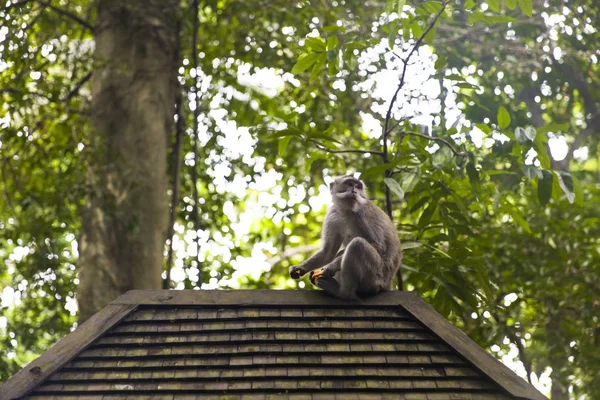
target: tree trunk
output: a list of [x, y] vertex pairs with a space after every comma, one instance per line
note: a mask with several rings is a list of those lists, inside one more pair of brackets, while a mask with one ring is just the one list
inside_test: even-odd
[[82, 230], [79, 245], [79, 264], [80, 282], [78, 292], [80, 322], [84, 321], [119, 295], [130, 289], [160, 289], [164, 244], [167, 229], [168, 213], [167, 182], [167, 137], [172, 132], [175, 94], [177, 26], [177, 0], [105, 0], [98, 3], [95, 56], [97, 65], [92, 79], [92, 131], [88, 178], [89, 193], [82, 218]]

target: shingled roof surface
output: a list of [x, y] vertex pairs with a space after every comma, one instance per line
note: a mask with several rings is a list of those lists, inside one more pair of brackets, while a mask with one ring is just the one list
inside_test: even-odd
[[546, 399], [542, 395], [484, 351], [413, 294], [396, 292], [384, 293], [360, 303], [350, 303], [330, 298], [317, 291], [132, 291], [122, 296], [0, 387], [0, 399], [22, 398], [27, 399], [237, 399], [291, 398], [296, 399], [420, 399], [425, 400]]

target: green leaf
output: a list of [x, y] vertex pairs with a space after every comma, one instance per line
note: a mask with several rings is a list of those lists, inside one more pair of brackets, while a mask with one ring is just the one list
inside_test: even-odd
[[335, 51], [331, 51], [331, 50], [327, 52], [327, 59], [328, 71], [331, 76], [335, 76], [337, 74], [338, 70], [338, 66], [337, 57], [338, 53]]
[[546, 145], [534, 142], [534, 148], [536, 151], [536, 156], [540, 163], [540, 166], [545, 169], [551, 169], [551, 163], [549, 154]]
[[549, 132], [554, 132], [565, 131], [569, 129], [569, 124], [549, 124], [551, 125], [546, 125], [542, 127], [539, 127], [536, 129], [538, 134], [545, 134]]
[[384, 178], [384, 182], [389, 189], [395, 194], [397, 195], [400, 200], [404, 200], [404, 192], [399, 183], [395, 180], [391, 178]]
[[294, 128], [287, 128], [285, 129], [277, 131], [269, 130], [268, 130], [263, 133], [259, 133], [260, 136], [264, 135], [264, 139], [267, 140], [272, 140], [281, 138], [287, 136], [291, 136], [302, 137], [300, 131]]
[[386, 171], [394, 168], [397, 164], [395, 163], [388, 163], [386, 164], [378, 165], [371, 167], [367, 169], [361, 173], [361, 179], [367, 179], [381, 175]]
[[419, 209], [426, 203], [430, 200], [430, 196], [426, 196], [421, 198], [411, 207], [412, 208], [408, 211], [411, 213]]
[[572, 176], [573, 186], [573, 191], [575, 195], [575, 204], [580, 207], [583, 207], [584, 205], [583, 189], [580, 181], [574, 176]]
[[492, 11], [497, 12], [501, 11], [500, 10], [500, 4], [499, 0], [486, 0], [486, 2]]
[[327, 132], [331, 133], [330, 129], [326, 129], [328, 130], [324, 132], [326, 133], [316, 132], [310, 133], [309, 132], [308, 137], [315, 139], [320, 139], [331, 142], [339, 144], [341, 144], [341, 143], [338, 139], [334, 138], [331, 134], [327, 134]]
[[532, 0], [518, 0], [519, 7], [520, 7], [524, 14], [530, 17], [532, 16], [532, 11], [533, 7], [532, 4]]
[[558, 183], [560, 187], [565, 194], [570, 204], [573, 204], [575, 200], [575, 194], [573, 191], [573, 181], [571, 175], [567, 172], [559, 171], [555, 171]]
[[454, 84], [454, 86], [461, 88], [468, 89], [478, 89], [479, 87], [479, 86], [466, 82], [459, 82]]
[[395, 19], [395, 20], [389, 23], [388, 28], [389, 28], [388, 35], [388, 44], [390, 48], [394, 48], [394, 42], [398, 34], [399, 27], [400, 21], [399, 19]]
[[463, 81], [466, 79], [462, 76], [457, 74], [451, 74], [444, 76], [445, 79], [459, 81]]
[[479, 184], [480, 180], [479, 173], [473, 163], [469, 162], [466, 166], [466, 171], [470, 182], [472, 186], [477, 187]]
[[508, 205], [503, 209], [510, 214], [513, 219], [513, 221], [519, 225], [524, 231], [528, 233], [532, 233], [530, 227], [529, 223], [523, 218], [516, 207], [511, 205]]
[[548, 203], [552, 195], [553, 179], [553, 175], [550, 171], [542, 170], [543, 178], [538, 180], [538, 189], [537, 191], [538, 199], [541, 205], [544, 206]]
[[542, 171], [539, 167], [532, 165], [525, 165], [524, 169], [524, 173], [527, 178], [531, 180], [532, 180], [536, 178], [542, 179], [543, 177]]
[[414, 37], [414, 38], [418, 38], [422, 35], [423, 31], [417, 20], [415, 20], [410, 24], [410, 28]]
[[346, 28], [344, 26], [330, 25], [322, 28], [323, 31], [328, 33], [335, 32], [339, 32], [344, 33], [346, 32]]
[[443, 165], [446, 161], [452, 158], [453, 154], [451, 150], [447, 147], [447, 146], [443, 145], [433, 154], [432, 159], [431, 163], [435, 166], [439, 166]]
[[483, 132], [486, 134], [490, 134], [493, 131], [491, 127], [490, 128], [487, 124], [481, 123], [477, 123], [476, 126], [478, 128]]
[[311, 37], [307, 37], [305, 40], [308, 47], [312, 49], [316, 52], [325, 52], [326, 50], [326, 46], [325, 41], [321, 38], [319, 37], [315, 38]]
[[387, 0], [386, 3], [384, 10], [387, 15], [390, 15], [396, 8], [396, 1], [398, 0]]
[[421, 247], [423, 246], [423, 244], [419, 242], [403, 242], [401, 243], [401, 247], [403, 250]]
[[403, 8], [406, 3], [406, 0], [398, 0], [397, 11], [397, 12], [399, 15], [403, 12]]
[[447, 57], [440, 56], [439, 55], [434, 64], [434, 68], [437, 70], [441, 70], [447, 66], [448, 62], [448, 61]]
[[525, 131], [522, 127], [518, 127], [516, 128], [515, 129], [515, 134], [516, 140], [520, 143], [526, 143], [528, 140]]
[[435, 38], [436, 32], [437, 32], [435, 27], [429, 30], [429, 31], [425, 36], [423, 40], [426, 42], [424, 43], [432, 43]]
[[327, 41], [327, 50], [333, 50], [337, 48], [339, 41], [337, 36], [334, 35], [329, 37]]
[[409, 271], [416, 273], [420, 273], [422, 272], [418, 270], [405, 264], [401, 264], [401, 269]]
[[535, 140], [536, 134], [536, 129], [532, 126], [527, 126], [524, 131], [525, 136], [531, 141], [533, 142]]
[[311, 52], [311, 53], [301, 55], [298, 59], [296, 63], [293, 67], [291, 71], [292, 74], [296, 75], [305, 71], [309, 68], [316, 62], [320, 54]]
[[418, 224], [419, 228], [424, 228], [430, 221], [437, 208], [437, 202], [433, 201], [435, 202], [430, 203], [424, 211], [419, 219]]
[[281, 138], [280, 137], [278, 144], [278, 152], [280, 156], [283, 156], [284, 155], [291, 140], [293, 136], [285, 136]]
[[418, 173], [415, 173], [410, 172], [402, 174], [401, 179], [401, 186], [405, 193], [412, 191], [418, 182], [420, 178]]
[[464, 8], [467, 10], [471, 10], [476, 4], [474, 0], [466, 0], [464, 4]]
[[436, 1], [428, 1], [422, 4], [422, 5], [429, 13], [433, 14], [437, 14], [442, 8], [443, 7], [441, 3]]
[[509, 127], [511, 120], [510, 114], [509, 113], [507, 109], [503, 106], [501, 106], [498, 110], [497, 115], [497, 119], [500, 129], [505, 129]]
[[517, 4], [517, 0], [504, 0], [504, 3], [509, 10], [513, 10], [516, 8]]
[[319, 74], [322, 70], [326, 63], [327, 59], [327, 54], [325, 53], [318, 53], [318, 56], [316, 61], [313, 66], [309, 80], [311, 82], [312, 82], [317, 78]]

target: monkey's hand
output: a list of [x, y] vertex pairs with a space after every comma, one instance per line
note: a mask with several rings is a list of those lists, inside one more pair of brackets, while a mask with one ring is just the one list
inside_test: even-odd
[[334, 269], [327, 268], [323, 268], [313, 271], [311, 271], [309, 278], [312, 284], [317, 285], [319, 279], [322, 278], [332, 278], [335, 273], [336, 272], [332, 270]]
[[289, 269], [289, 273], [291, 278], [295, 279], [299, 279], [301, 277], [306, 274], [306, 273], [307, 272], [300, 268], [295, 266], [291, 266]]

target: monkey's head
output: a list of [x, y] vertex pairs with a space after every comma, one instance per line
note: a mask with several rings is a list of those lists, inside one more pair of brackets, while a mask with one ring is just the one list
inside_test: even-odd
[[330, 184], [330, 190], [334, 204], [343, 209], [350, 209], [355, 212], [364, 204], [368, 203], [368, 199], [366, 193], [366, 187], [362, 181], [350, 175], [338, 177]]

